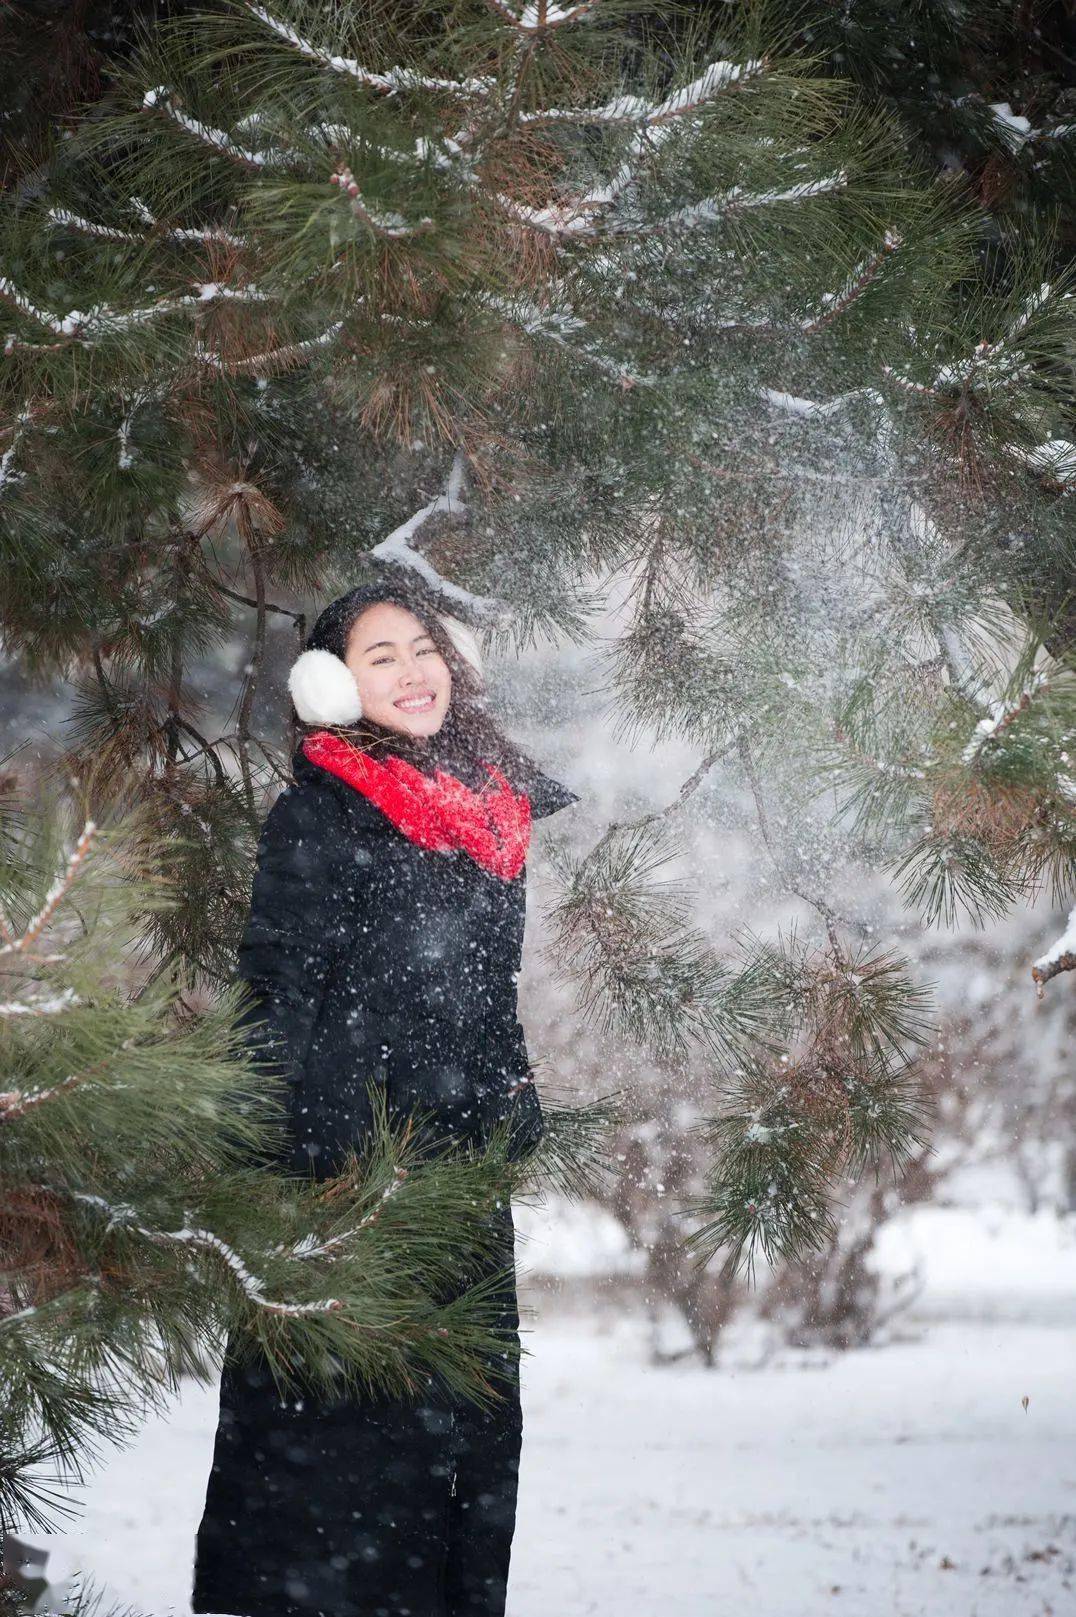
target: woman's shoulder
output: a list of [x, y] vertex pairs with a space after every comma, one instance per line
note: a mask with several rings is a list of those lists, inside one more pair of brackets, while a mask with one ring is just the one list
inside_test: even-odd
[[293, 778], [278, 795], [264, 823], [263, 840], [276, 842], [309, 839], [318, 844], [330, 844], [338, 838], [343, 845], [351, 837], [366, 831], [377, 832], [383, 828], [384, 818], [371, 802], [332, 775], [312, 764], [300, 753], [296, 757], [293, 767]]

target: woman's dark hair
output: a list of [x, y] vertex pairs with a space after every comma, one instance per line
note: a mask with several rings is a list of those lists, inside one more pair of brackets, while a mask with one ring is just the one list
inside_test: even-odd
[[[516, 790], [533, 790], [544, 777], [536, 765], [505, 736], [491, 716], [482, 680], [472, 664], [460, 653], [437, 613], [449, 610], [419, 586], [402, 580], [363, 584], [335, 600], [319, 615], [307, 639], [306, 650], [325, 650], [345, 661], [352, 630], [365, 609], [386, 601], [411, 611], [421, 622], [452, 673], [452, 693], [442, 728], [431, 737], [414, 737], [362, 717], [355, 725], [338, 729], [355, 747], [374, 756], [391, 752], [427, 773], [442, 767], [475, 788], [486, 781], [483, 760], [500, 768]], [[300, 725], [303, 734], [325, 726]]]

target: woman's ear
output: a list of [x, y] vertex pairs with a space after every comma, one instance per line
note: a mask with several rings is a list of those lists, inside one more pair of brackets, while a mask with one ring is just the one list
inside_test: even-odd
[[302, 722], [336, 727], [354, 724], [362, 716], [362, 706], [356, 681], [346, 664], [334, 654], [322, 649], [312, 649], [301, 654], [292, 666], [288, 678], [288, 689], [297, 715]]
[[480, 679], [484, 678], [482, 657], [477, 637], [467, 625], [453, 616], [439, 613], [436, 617], [448, 634], [460, 656], [472, 667]]

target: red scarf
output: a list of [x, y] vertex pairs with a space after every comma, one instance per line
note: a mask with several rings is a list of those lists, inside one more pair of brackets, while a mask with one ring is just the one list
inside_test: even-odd
[[447, 852], [462, 848], [488, 871], [507, 881], [513, 879], [523, 867], [529, 846], [531, 816], [528, 796], [514, 793], [505, 776], [494, 765], [483, 763], [497, 789], [474, 792], [465, 783], [438, 768], [432, 780], [400, 758], [389, 754], [380, 762], [331, 732], [318, 731], [305, 740], [302, 751], [310, 761], [334, 774], [375, 803], [412, 842], [432, 851]]

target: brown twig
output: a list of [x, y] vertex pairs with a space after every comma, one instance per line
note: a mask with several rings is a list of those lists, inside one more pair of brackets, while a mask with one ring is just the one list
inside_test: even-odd
[[260, 549], [251, 534], [248, 538], [248, 550], [255, 587], [255, 599], [256, 617], [253, 643], [242, 690], [236, 725], [237, 744], [248, 816], [253, 827], [257, 822], [250, 752], [250, 726], [265, 644], [266, 622], [265, 575]]
[[1031, 967], [1031, 974], [1036, 984], [1037, 990], [1037, 995], [1040, 999], [1044, 998], [1043, 986], [1055, 976], [1068, 971], [1076, 971], [1076, 953], [1066, 953], [1061, 955], [1044, 967], [1035, 966]]
[[823, 919], [831, 948], [835, 956], [841, 957], [842, 953], [837, 927], [843, 925], [853, 930], [862, 930], [857, 923], [842, 916], [816, 893], [805, 890], [793, 877], [771, 831], [761, 784], [746, 737], [741, 733], [737, 740], [738, 750], [754, 801], [761, 836], [779, 878], [788, 891], [818, 911]]
[[702, 782], [709, 770], [732, 750], [734, 743], [730, 742], [706, 756], [680, 788], [677, 798], [663, 808], [655, 810], [632, 821], [614, 821], [609, 824], [602, 836], [585, 859], [584, 863], [596, 857], [613, 836], [619, 831], [639, 829], [646, 825], [666, 818], [680, 809]]

